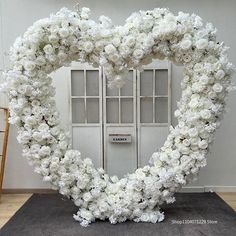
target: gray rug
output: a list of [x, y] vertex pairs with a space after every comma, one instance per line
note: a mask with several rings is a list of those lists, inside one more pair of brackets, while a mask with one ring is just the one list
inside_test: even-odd
[[57, 194], [34, 194], [21, 208], [0, 231], [0, 236], [96, 236], [157, 236], [161, 235], [166, 236], [197, 236], [201, 235], [212, 236], [236, 236], [236, 212], [231, 208], [219, 197], [214, 193], [176, 193], [177, 201], [173, 204], [162, 207], [165, 212], [166, 217], [164, 221], [156, 224], [127, 222], [120, 224], [112, 225], [107, 222], [103, 222], [99, 221], [92, 224], [87, 228], [81, 227], [79, 223], [72, 218], [72, 214], [76, 212], [76, 208], [70, 200], [65, 199], [61, 196]]

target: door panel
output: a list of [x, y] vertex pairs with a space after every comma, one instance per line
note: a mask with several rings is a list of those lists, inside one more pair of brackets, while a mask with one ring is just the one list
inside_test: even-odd
[[[105, 139], [105, 158], [105, 168], [109, 175], [116, 175], [120, 177], [124, 176], [125, 174], [133, 172], [137, 167], [137, 161], [136, 146], [137, 146], [136, 139], [136, 131], [135, 127], [127, 127], [129, 126], [117, 127], [109, 126], [106, 128]], [[131, 143], [111, 143], [109, 140], [109, 134], [131, 134]]]
[[140, 151], [139, 162], [139, 167], [142, 167], [148, 164], [149, 164], [149, 160], [151, 157], [153, 152], [159, 150], [157, 149], [161, 148], [165, 141], [168, 134], [168, 127], [163, 127], [141, 126], [139, 132], [139, 142], [140, 148], [139, 146]]
[[100, 142], [99, 142], [101, 135], [101, 128], [98, 126], [94, 126], [86, 127], [88, 126], [81, 127], [83, 126], [76, 126], [78, 127], [73, 127], [72, 132], [72, 143], [73, 149], [76, 149], [80, 151], [82, 155], [82, 159], [87, 157], [91, 158], [94, 164], [94, 166], [98, 168], [103, 166], [102, 160], [102, 156], [100, 154], [102, 151], [102, 147]]

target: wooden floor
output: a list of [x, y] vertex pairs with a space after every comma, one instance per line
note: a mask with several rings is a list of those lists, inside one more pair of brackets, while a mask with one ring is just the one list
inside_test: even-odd
[[229, 205], [236, 211], [236, 192], [218, 192], [217, 194]]
[[[0, 200], [0, 228], [8, 221], [23, 204], [29, 199], [32, 194], [2, 194], [2, 196]], [[230, 192], [226, 193], [218, 193], [219, 196], [229, 205], [236, 211], [236, 192]]]
[[8, 221], [23, 204], [29, 199], [32, 194], [2, 194], [0, 200], [0, 228]]

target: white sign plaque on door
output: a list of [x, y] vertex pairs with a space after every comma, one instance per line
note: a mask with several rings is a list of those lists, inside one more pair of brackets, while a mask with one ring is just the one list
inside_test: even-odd
[[112, 143], [131, 143], [131, 134], [109, 134], [109, 141]]

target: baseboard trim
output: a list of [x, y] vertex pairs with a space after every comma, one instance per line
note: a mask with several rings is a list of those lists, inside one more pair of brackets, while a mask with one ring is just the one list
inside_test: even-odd
[[[178, 192], [236, 192], [236, 186], [190, 186], [188, 187], [184, 187]], [[9, 194], [18, 194], [29, 193], [33, 193], [50, 194], [58, 192], [56, 191], [51, 189], [47, 189], [29, 188], [7, 188], [2, 190], [2, 193]]]
[[204, 187], [198, 186], [195, 186], [191, 187], [184, 187], [178, 192], [187, 192], [185, 193], [192, 192], [205, 192], [204, 189]]
[[183, 187], [180, 191], [181, 192], [236, 192], [236, 186], [191, 186], [187, 187]]
[[206, 192], [236, 192], [236, 186], [206, 186], [204, 187], [205, 191]]

